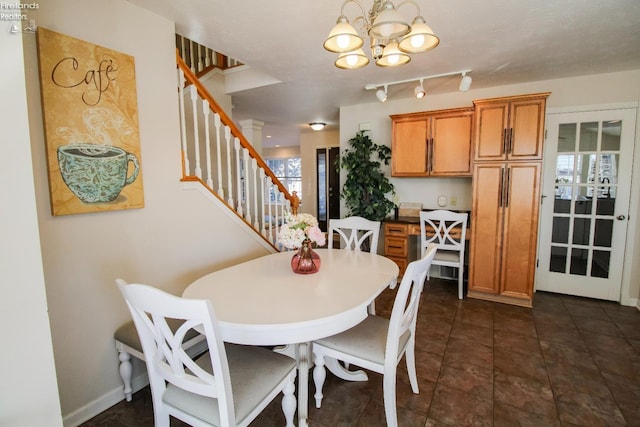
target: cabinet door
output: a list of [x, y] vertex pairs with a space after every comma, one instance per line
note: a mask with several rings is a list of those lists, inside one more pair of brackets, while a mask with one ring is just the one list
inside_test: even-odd
[[482, 163], [474, 165], [473, 184], [473, 198], [470, 250], [469, 293], [476, 291], [481, 293], [496, 294], [500, 293], [500, 270], [503, 217], [503, 194], [502, 190], [505, 172], [505, 167], [503, 163]]
[[540, 185], [541, 163], [537, 162], [509, 163], [506, 170], [504, 198], [504, 217], [500, 295], [525, 299], [532, 299], [535, 273], [538, 223], [540, 200]]
[[476, 103], [475, 123], [474, 128], [475, 132], [474, 145], [474, 157], [475, 161], [496, 161], [505, 160], [506, 156], [506, 134], [509, 123], [509, 102], [490, 102], [488, 103]]
[[542, 154], [545, 108], [546, 102], [546, 98], [538, 98], [519, 101], [513, 101], [510, 106], [510, 123], [508, 131], [508, 137], [507, 158], [510, 160], [542, 160]]
[[467, 176], [471, 174], [471, 152], [472, 120], [473, 114], [471, 110], [453, 115], [433, 115], [431, 123], [430, 170], [430, 175], [435, 176]]
[[427, 151], [428, 134], [427, 119], [412, 121], [393, 121], [392, 149], [392, 176], [428, 176], [427, 161], [428, 149]]

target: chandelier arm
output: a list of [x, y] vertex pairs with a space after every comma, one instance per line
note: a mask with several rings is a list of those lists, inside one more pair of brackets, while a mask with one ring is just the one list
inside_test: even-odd
[[400, 1], [396, 7], [396, 11], [397, 10], [401, 7], [406, 4], [411, 4], [415, 6], [417, 10], [417, 16], [421, 16], [419, 4], [416, 1], [412, 0], [402, 0], [404, 1]]
[[362, 5], [356, 0], [345, 0], [342, 5], [341, 8], [341, 14], [342, 16], [346, 16], [344, 12], [344, 9], [347, 4], [352, 3], [356, 4], [360, 10], [362, 14], [362, 15], [358, 16], [353, 19], [354, 24], [358, 22], [364, 22], [364, 28], [368, 30], [370, 24], [366, 17], [366, 13]]

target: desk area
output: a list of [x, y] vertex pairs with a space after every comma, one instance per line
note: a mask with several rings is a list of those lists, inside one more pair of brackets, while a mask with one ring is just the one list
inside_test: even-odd
[[[384, 256], [394, 261], [399, 267], [401, 277], [409, 263], [420, 256], [419, 242], [421, 231], [420, 224], [420, 220], [418, 216], [400, 216], [396, 218], [385, 219], [383, 223], [384, 243]], [[451, 235], [454, 237], [460, 237], [460, 231], [453, 228]], [[468, 225], [466, 235], [467, 248], [471, 234]], [[467, 212], [469, 216], [468, 224], [470, 223], [470, 212], [466, 211], [459, 212]]]

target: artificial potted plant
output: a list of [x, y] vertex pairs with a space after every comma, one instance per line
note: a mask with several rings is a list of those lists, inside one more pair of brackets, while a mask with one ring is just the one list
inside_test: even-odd
[[391, 158], [391, 150], [388, 146], [375, 144], [368, 135], [364, 135], [364, 131], [359, 131], [349, 142], [350, 148], [345, 150], [338, 161], [339, 167], [347, 170], [347, 177], [342, 189], [341, 196], [345, 201], [346, 206], [352, 216], [360, 216], [373, 221], [382, 221], [396, 205], [386, 195], [395, 195], [394, 186], [380, 168], [382, 164], [388, 165]]

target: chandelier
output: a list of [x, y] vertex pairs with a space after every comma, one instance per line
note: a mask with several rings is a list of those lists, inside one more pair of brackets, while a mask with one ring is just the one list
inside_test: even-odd
[[[374, 0], [372, 7], [367, 14], [358, 0], [346, 0], [341, 7], [341, 14], [323, 45], [326, 50], [340, 54], [334, 63], [336, 67], [344, 69], [357, 69], [365, 66], [370, 62], [368, 56], [363, 52], [364, 38], [359, 34], [366, 33], [370, 40], [371, 55], [377, 66], [394, 67], [408, 63], [411, 59], [410, 54], [423, 53], [436, 47], [440, 40], [433, 32], [420, 14], [419, 6], [415, 1], [409, 0], [400, 1], [397, 7], [389, 0]], [[396, 9], [410, 3], [416, 7], [417, 13], [411, 25], [405, 22]], [[359, 7], [362, 14], [353, 18], [353, 26], [344, 13], [345, 6], [350, 3], [354, 3]]]

